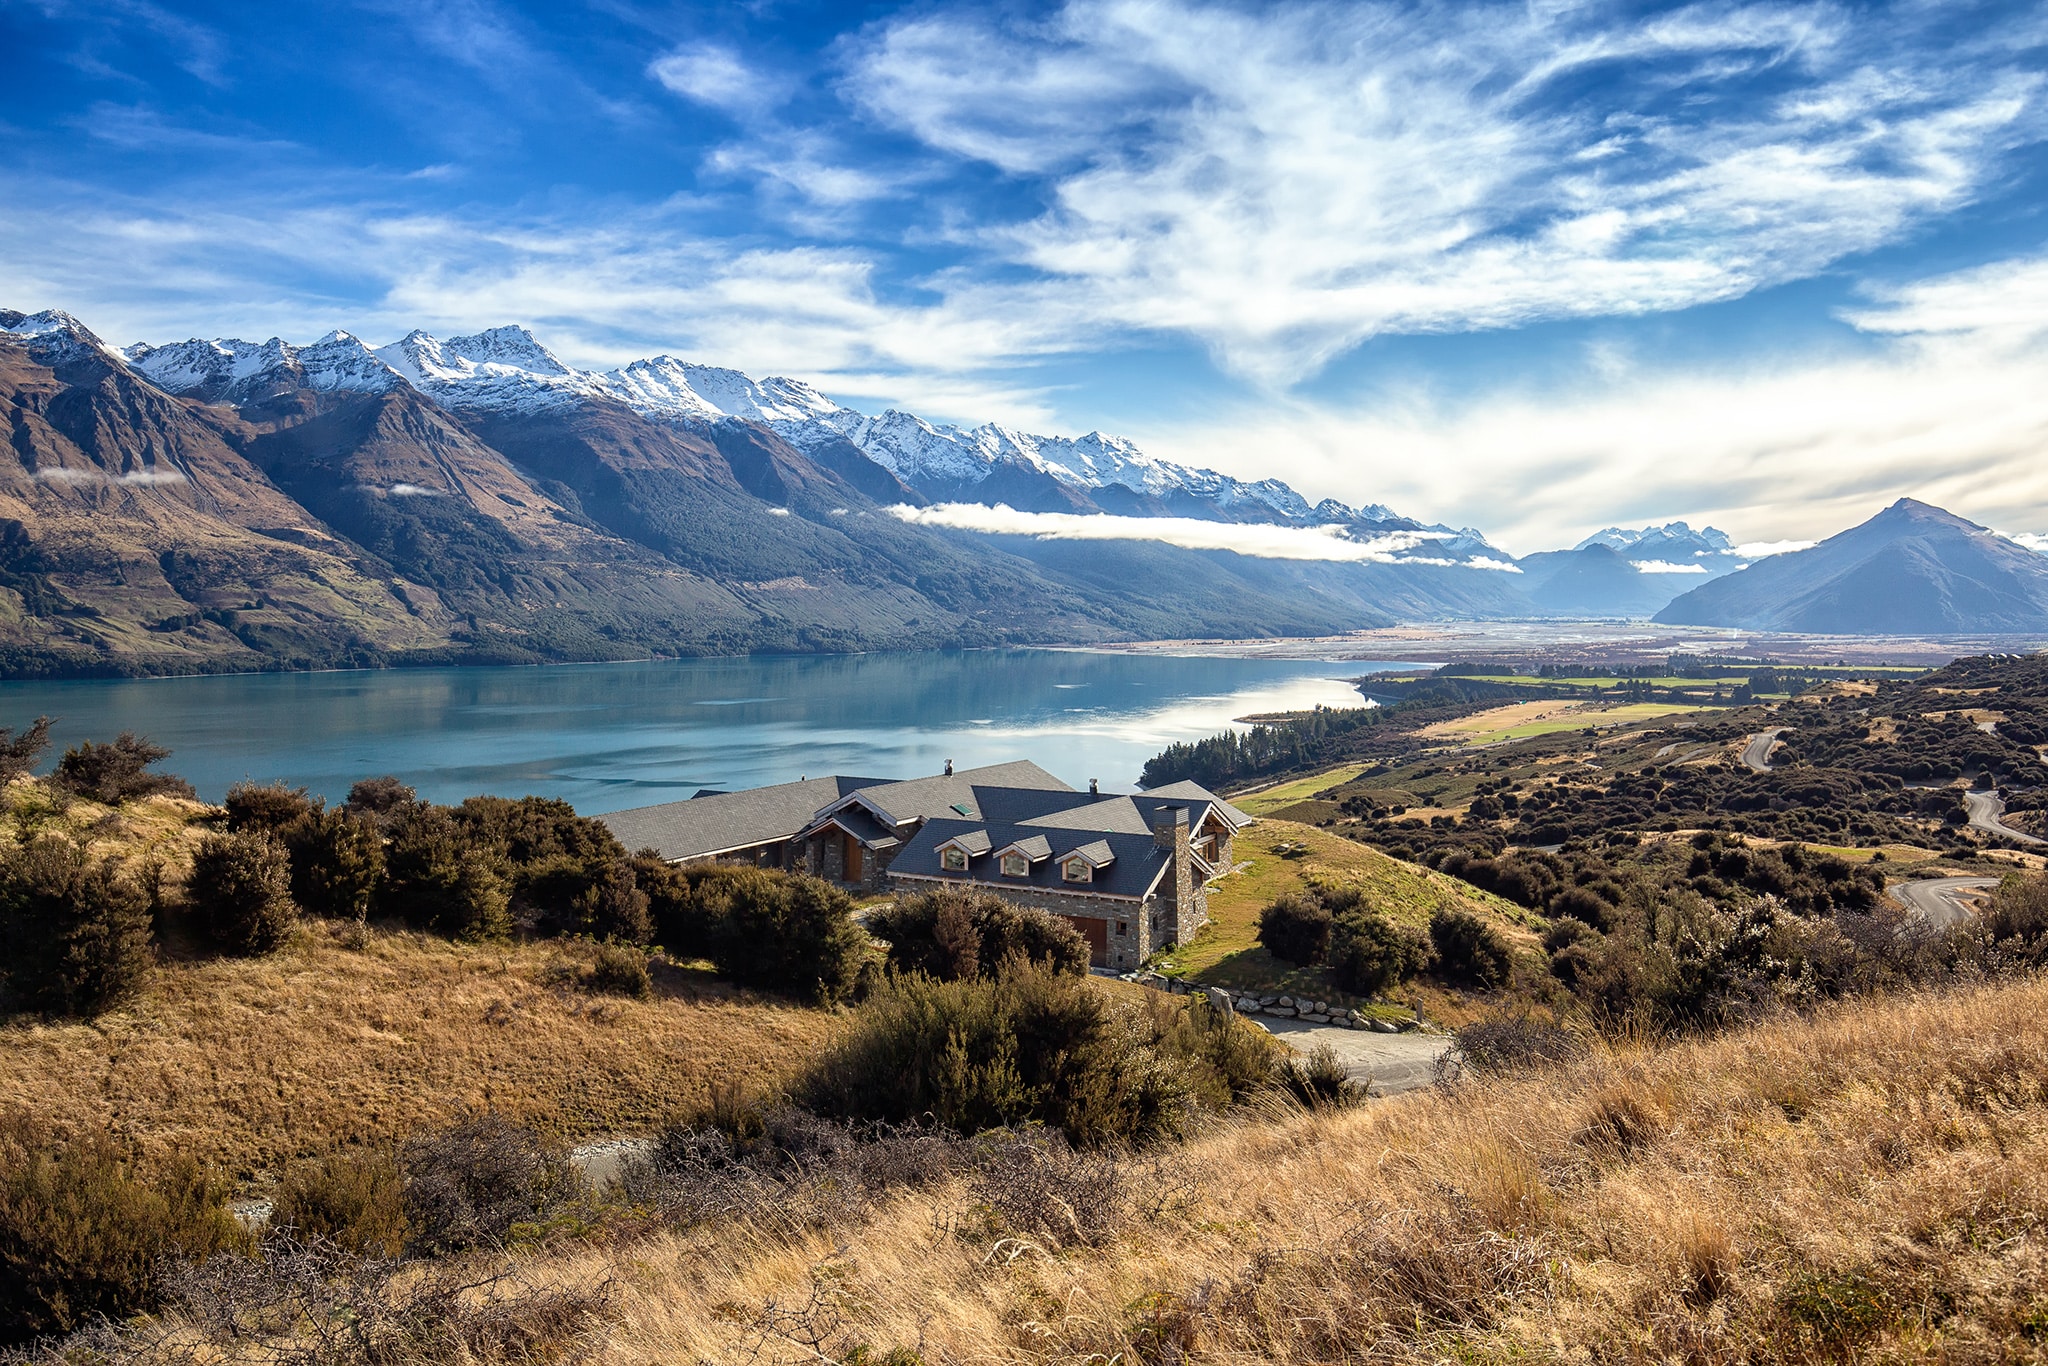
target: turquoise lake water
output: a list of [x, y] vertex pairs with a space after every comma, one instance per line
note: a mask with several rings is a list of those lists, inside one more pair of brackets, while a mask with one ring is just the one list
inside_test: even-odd
[[175, 751], [162, 767], [187, 777], [210, 800], [241, 778], [280, 779], [336, 800], [361, 776], [395, 773], [432, 800], [447, 802], [478, 793], [561, 796], [588, 813], [686, 798], [702, 788], [730, 789], [835, 772], [889, 778], [936, 772], [950, 758], [962, 767], [1028, 757], [1076, 786], [1098, 777], [1107, 788], [1132, 789], [1144, 761], [1170, 742], [1213, 734], [1242, 714], [1361, 703], [1349, 680], [1395, 662], [1257, 660], [1056, 651], [1008, 650], [724, 659], [533, 668], [479, 668], [0, 683], [0, 725], [22, 726], [41, 713], [58, 718], [52, 755], [74, 741], [135, 730]]

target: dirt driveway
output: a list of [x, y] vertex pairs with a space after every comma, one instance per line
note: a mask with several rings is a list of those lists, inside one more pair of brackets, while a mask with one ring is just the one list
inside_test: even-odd
[[1450, 1048], [1452, 1040], [1446, 1035], [1415, 1033], [1387, 1034], [1278, 1018], [1249, 1016], [1297, 1051], [1307, 1054], [1319, 1044], [1328, 1043], [1356, 1081], [1370, 1081], [1373, 1094], [1388, 1095], [1423, 1087], [1433, 1082], [1436, 1059]]

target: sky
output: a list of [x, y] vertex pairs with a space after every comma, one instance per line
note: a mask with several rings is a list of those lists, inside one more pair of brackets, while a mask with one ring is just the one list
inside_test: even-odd
[[1713, 523], [1743, 542], [1815, 539], [1913, 495], [2015, 535], [2048, 532], [2048, 4], [1214, 4], [1175, 0], [885, 5], [381, 0], [316, 5], [0, 0], [0, 307], [67, 309], [115, 344], [217, 335], [309, 341], [338, 326], [381, 344], [418, 326], [441, 335], [522, 322], [568, 362], [601, 367], [656, 353], [807, 380], [851, 406], [1057, 434], [1116, 432], [1157, 455], [1483, 532], [1517, 554], [1557, 547], [1608, 524]]

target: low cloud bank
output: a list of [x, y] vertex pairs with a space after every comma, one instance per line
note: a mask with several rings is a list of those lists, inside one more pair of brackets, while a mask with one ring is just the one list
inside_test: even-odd
[[1419, 564], [1520, 573], [1513, 564], [1483, 556], [1467, 561], [1402, 553], [1451, 537], [1443, 532], [1402, 532], [1355, 540], [1343, 526], [1298, 527], [1214, 522], [1190, 518], [1023, 512], [1000, 504], [993, 506], [954, 503], [917, 508], [899, 504], [887, 510], [903, 522], [990, 534], [1030, 536], [1042, 540], [1131, 540], [1159, 542], [1193, 550], [1222, 550], [1257, 558], [1308, 561]]
[[2040, 533], [2016, 533], [2010, 535], [2009, 539], [2034, 552], [2048, 555], [2048, 534]]
[[1648, 574], [1705, 574], [1709, 572], [1705, 566], [1695, 563], [1688, 563], [1653, 560], [1645, 560], [1632, 562], [1638, 572]]
[[1766, 542], [1753, 542], [1736, 546], [1733, 553], [1739, 557], [1750, 560], [1799, 551], [1813, 547], [1817, 542], [1810, 540], [1782, 540]]
[[186, 483], [186, 476], [178, 471], [153, 467], [123, 473], [111, 478], [99, 470], [55, 467], [36, 470], [33, 477], [45, 483], [66, 486], [103, 483], [112, 483], [120, 486], [143, 487]]

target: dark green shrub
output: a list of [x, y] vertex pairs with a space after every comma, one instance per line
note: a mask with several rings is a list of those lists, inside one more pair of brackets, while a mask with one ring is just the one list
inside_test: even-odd
[[393, 776], [387, 775], [360, 780], [351, 786], [345, 805], [348, 811], [371, 818], [381, 828], [417, 802], [417, 795], [414, 789]]
[[[493, 797], [470, 797], [452, 812], [466, 846], [496, 851], [518, 915], [552, 933], [593, 933], [644, 941], [651, 932], [629, 886], [619, 886], [619, 869], [626, 867], [626, 851], [602, 820], [578, 816], [566, 801], [529, 796], [516, 800]], [[593, 888], [600, 888], [597, 899], [588, 897]]]
[[1617, 907], [1587, 887], [1574, 886], [1563, 890], [1549, 899], [1547, 913], [1554, 918], [1570, 918], [1604, 932], [1613, 928], [1618, 921]]
[[2027, 875], [2014, 873], [2003, 880], [1981, 915], [1982, 938], [2003, 957], [2011, 961], [2032, 965], [2048, 962], [2048, 873]]
[[573, 902], [575, 931], [595, 938], [644, 945], [653, 941], [653, 924], [650, 897], [639, 889], [635, 870], [627, 860], [618, 859], [602, 867]]
[[314, 817], [317, 805], [307, 795], [304, 788], [289, 788], [280, 782], [260, 785], [245, 781], [230, 787], [223, 800], [228, 830], [266, 832], [283, 837]]
[[152, 744], [132, 732], [124, 732], [114, 741], [102, 744], [86, 741], [65, 751], [51, 778], [61, 790], [109, 805], [157, 794], [194, 798], [196, 794], [189, 783], [178, 776], [148, 772], [150, 766], [170, 755], [170, 749]]
[[204, 933], [222, 951], [238, 955], [261, 955], [274, 951], [287, 940], [296, 923], [297, 909], [290, 896], [291, 868], [286, 848], [267, 832], [208, 834], [196, 851], [186, 893]]
[[1513, 965], [1507, 942], [1498, 929], [1474, 913], [1453, 908], [1442, 908], [1433, 913], [1430, 923], [1430, 937], [1435, 950], [1436, 972], [1449, 982], [1487, 989], [1498, 987], [1508, 980]]
[[1574, 917], [1563, 917], [1553, 921], [1543, 934], [1540, 940], [1547, 954], [1557, 955], [1571, 945], [1599, 941], [1600, 933], [1591, 925]]
[[652, 982], [648, 971], [645, 953], [639, 949], [615, 943], [601, 945], [595, 961], [582, 977], [582, 984], [587, 991], [644, 999], [652, 994]]
[[653, 849], [642, 849], [630, 859], [637, 888], [648, 897], [648, 912], [654, 940], [675, 957], [685, 960], [710, 957], [723, 924], [719, 917], [700, 903], [691, 880], [681, 869], [669, 864]]
[[277, 1187], [268, 1226], [272, 1234], [287, 1234], [298, 1240], [327, 1239], [354, 1253], [376, 1257], [396, 1257], [403, 1252], [406, 1231], [403, 1174], [395, 1156], [382, 1150], [333, 1154], [289, 1168]]
[[509, 896], [500, 856], [494, 847], [476, 848], [468, 842], [465, 831], [445, 808], [422, 804], [400, 810], [386, 851], [385, 878], [373, 903], [380, 913], [393, 915], [418, 928], [471, 940], [498, 939], [510, 934]]
[[1334, 921], [1327, 958], [1334, 982], [1341, 989], [1361, 995], [1374, 995], [1417, 974], [1430, 962], [1430, 943], [1416, 931], [1400, 926], [1382, 914], [1368, 910], [1354, 910]]
[[852, 919], [853, 902], [845, 892], [817, 878], [739, 869], [734, 877], [696, 882], [698, 895], [714, 894], [725, 905], [712, 957], [720, 973], [741, 983], [791, 992], [827, 1003], [843, 1000], [852, 992], [871, 946], [866, 933]]
[[[1245, 1102], [1274, 1085], [1276, 1069], [1288, 1055], [1286, 1047], [1267, 1032], [1237, 1018], [1234, 1013], [1213, 1007], [1205, 996], [1194, 996], [1178, 1007], [1168, 1007], [1171, 1016], [1158, 1045], [1163, 1053], [1196, 1061], [1214, 1080], [1207, 1097], [1213, 1105]], [[1162, 1007], [1164, 1000], [1151, 1003]]]
[[792, 1093], [798, 1103], [831, 1119], [901, 1122], [926, 1117], [963, 1134], [1028, 1122], [1057, 1126], [1075, 1144], [1131, 1143], [1169, 1137], [1182, 1132], [1195, 1103], [1198, 1082], [1191, 1059], [1164, 1048], [1159, 1023], [1140, 1007], [1117, 1010], [1084, 979], [1018, 960], [999, 977], [947, 982], [920, 975], [894, 976], [856, 1009], [852, 1028], [800, 1075]]
[[949, 888], [903, 897], [871, 915], [869, 929], [888, 944], [888, 965], [901, 972], [919, 972], [948, 980], [994, 975], [1013, 956], [1050, 964], [1060, 971], [1085, 975], [1091, 955], [1085, 938], [1064, 918], [1045, 911], [1017, 906], [992, 892]]
[[402, 1153], [407, 1251], [437, 1256], [506, 1240], [520, 1224], [534, 1224], [585, 1194], [582, 1179], [565, 1151], [497, 1115], [491, 1114], [409, 1142]]
[[181, 1160], [154, 1174], [137, 1172], [108, 1145], [94, 1141], [61, 1148], [19, 1122], [0, 1128], [0, 1344], [75, 1331], [102, 1316], [118, 1319], [155, 1308], [165, 1274], [175, 1263], [245, 1246], [247, 1241], [225, 1206], [225, 1190], [195, 1164]]
[[0, 863], [0, 940], [8, 947], [0, 960], [0, 1004], [11, 1010], [30, 1010], [91, 1018], [135, 996], [146, 982], [154, 964], [151, 909], [147, 894], [128, 880], [111, 859], [92, 859], [65, 839], [45, 835]]
[[311, 915], [362, 921], [367, 915], [384, 873], [385, 859], [382, 836], [370, 815], [344, 807], [317, 811], [291, 838], [292, 898]]
[[1282, 896], [1261, 912], [1258, 929], [1259, 942], [1276, 958], [1302, 967], [1322, 962], [1329, 949], [1334, 921], [1331, 911], [1312, 892], [1292, 892]]

